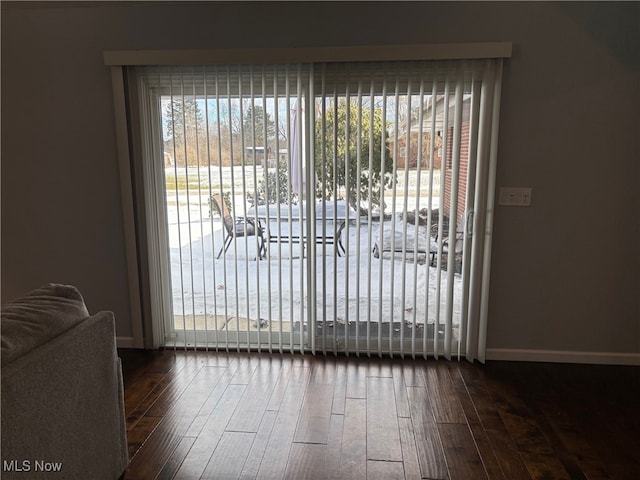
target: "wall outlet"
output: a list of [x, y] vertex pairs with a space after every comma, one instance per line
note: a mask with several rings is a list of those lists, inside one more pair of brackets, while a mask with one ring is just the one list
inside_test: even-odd
[[499, 194], [499, 205], [506, 206], [531, 206], [532, 188], [526, 187], [500, 187]]

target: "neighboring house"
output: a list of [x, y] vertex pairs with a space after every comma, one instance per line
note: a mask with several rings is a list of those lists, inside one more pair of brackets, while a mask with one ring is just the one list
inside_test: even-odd
[[[418, 165], [419, 149], [419, 125], [411, 128], [409, 136], [410, 142], [408, 156], [406, 151], [407, 139], [407, 134], [399, 135], [397, 139], [397, 151], [398, 153], [396, 161], [397, 169], [401, 170], [405, 169], [407, 157], [408, 159], [408, 169], [416, 169]], [[429, 164], [431, 151], [431, 131], [422, 131], [422, 144], [421, 146], [422, 154], [420, 158], [420, 168], [425, 169], [429, 168]], [[435, 143], [434, 168], [441, 169], [441, 156], [442, 138], [436, 135]], [[395, 138], [389, 138], [387, 142], [389, 146], [389, 150], [394, 156], [396, 147], [396, 142]], [[425, 123], [423, 130], [429, 129], [429, 126]]]
[[[443, 208], [445, 212], [450, 211], [452, 186], [452, 156], [455, 104], [455, 97], [451, 95], [448, 106], [449, 110], [446, 129], [446, 141], [443, 132], [445, 128], [444, 121], [444, 96], [440, 95], [435, 102], [436, 118], [435, 128], [436, 134], [433, 168], [443, 170], [445, 183]], [[420, 166], [421, 170], [429, 168], [431, 149], [432, 104], [428, 103], [423, 113], [422, 129], [416, 124], [411, 128], [409, 136], [410, 142], [408, 156], [406, 151], [407, 135], [403, 134], [397, 137], [397, 153], [396, 164], [398, 170], [404, 170], [408, 159], [408, 169], [414, 169], [418, 167], [419, 152], [418, 143], [420, 132], [422, 130], [422, 152]], [[459, 170], [457, 217], [457, 223], [461, 228], [465, 210], [465, 199], [467, 188], [467, 178], [469, 155], [469, 133], [470, 95], [464, 95], [461, 131], [461, 146]], [[396, 155], [396, 139], [391, 137], [388, 141], [389, 149], [392, 155]], [[443, 166], [442, 160], [444, 155], [445, 161]], [[447, 152], [442, 152], [445, 147]]]
[[[456, 220], [459, 228], [463, 226], [463, 220], [465, 212], [467, 185], [467, 178], [469, 159], [470, 106], [471, 95], [463, 95], [461, 132], [458, 191], [457, 198], [458, 199]], [[444, 175], [444, 197], [443, 210], [447, 215], [451, 207], [453, 164], [453, 153], [452, 149], [454, 129], [454, 116], [456, 108], [455, 98], [452, 94], [449, 100], [446, 130], [446, 139], [439, 149], [445, 148], [444, 161], [441, 171]], [[444, 121], [444, 96], [440, 96], [435, 103], [436, 117], [436, 129], [443, 139], [445, 134], [442, 133], [445, 128]], [[432, 109], [430, 104], [424, 112], [425, 125], [430, 125], [432, 121]], [[442, 150], [439, 156], [443, 156]]]
[[[469, 159], [469, 137], [470, 125], [468, 120], [463, 120], [461, 127], [461, 145], [459, 168], [457, 216], [457, 224], [461, 229], [465, 212], [465, 208], [467, 188], [467, 179]], [[444, 174], [445, 172], [444, 211], [449, 212], [451, 205], [452, 183], [452, 148], [447, 148]], [[451, 146], [453, 139], [453, 127], [447, 128], [447, 145]]]

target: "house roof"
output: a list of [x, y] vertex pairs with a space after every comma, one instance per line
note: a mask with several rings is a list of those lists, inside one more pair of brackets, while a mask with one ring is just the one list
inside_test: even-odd
[[[435, 102], [436, 118], [436, 131], [442, 130], [444, 127], [445, 95], [438, 95]], [[470, 117], [471, 94], [463, 94], [462, 117], [462, 122], [468, 122]], [[423, 129], [429, 129], [432, 121], [432, 115], [433, 103], [429, 102], [423, 111]], [[454, 118], [456, 107], [456, 99], [455, 95], [450, 95], [448, 105], [448, 125], [453, 127]], [[416, 125], [411, 128], [412, 133], [420, 131], [420, 125]]]

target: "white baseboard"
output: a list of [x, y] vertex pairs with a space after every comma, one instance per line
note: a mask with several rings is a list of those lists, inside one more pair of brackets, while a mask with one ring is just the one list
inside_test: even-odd
[[116, 344], [117, 348], [142, 348], [144, 347], [138, 345], [139, 342], [136, 341], [135, 337], [116, 337]]
[[566, 363], [590, 364], [613, 365], [627, 365], [640, 366], [640, 353], [587, 352], [568, 351], [537, 350], [488, 348], [486, 352], [486, 360], [522, 361], [537, 362]]

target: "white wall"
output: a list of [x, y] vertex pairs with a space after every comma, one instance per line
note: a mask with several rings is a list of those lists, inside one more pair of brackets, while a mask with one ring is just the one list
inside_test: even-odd
[[639, 113], [640, 3], [465, 3], [375, 2], [299, 3], [145, 4], [19, 3], [2, 2], [2, 297], [3, 301], [48, 281], [71, 282], [80, 287], [91, 310], [107, 309], [115, 311], [119, 336], [131, 336], [130, 315], [110, 77], [102, 61], [103, 50], [132, 49], [265, 47], [513, 41], [515, 54], [505, 67], [497, 185], [533, 187], [532, 208], [496, 208], [488, 344], [490, 348], [587, 352], [640, 353], [640, 193]]

